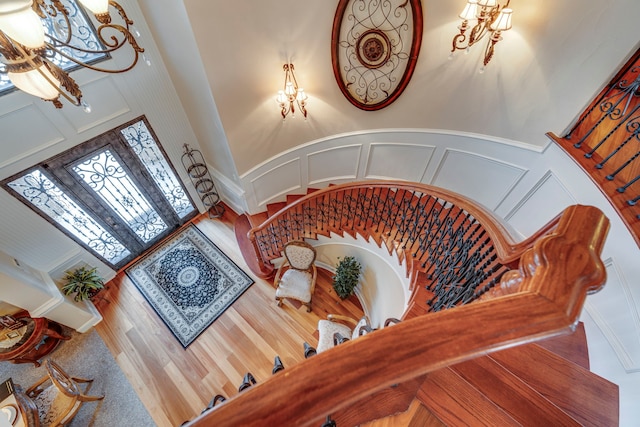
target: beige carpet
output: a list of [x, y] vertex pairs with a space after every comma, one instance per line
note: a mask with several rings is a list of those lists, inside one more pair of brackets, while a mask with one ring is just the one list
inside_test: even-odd
[[[84, 403], [78, 413], [69, 426], [74, 427], [99, 427], [132, 426], [140, 427], [155, 426], [155, 424], [122, 371], [98, 334], [93, 330], [84, 334], [80, 334], [73, 331], [65, 330], [65, 335], [71, 335], [72, 339], [68, 341], [62, 341], [58, 348], [47, 357], [54, 359], [68, 374], [75, 376], [95, 379], [88, 394], [95, 395], [105, 394], [105, 398], [101, 401]], [[11, 377], [15, 383], [19, 384], [25, 389], [42, 377], [47, 375], [44, 365], [36, 369], [33, 364], [13, 364], [9, 362], [0, 362], [0, 382]]]

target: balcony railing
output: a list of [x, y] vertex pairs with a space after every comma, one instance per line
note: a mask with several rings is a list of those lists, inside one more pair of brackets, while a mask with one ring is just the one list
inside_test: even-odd
[[640, 246], [640, 163], [640, 50], [638, 50], [581, 115], [574, 127], [562, 138], [551, 133], [547, 135], [561, 146], [589, 175], [615, 208], [635, 239], [636, 243]]

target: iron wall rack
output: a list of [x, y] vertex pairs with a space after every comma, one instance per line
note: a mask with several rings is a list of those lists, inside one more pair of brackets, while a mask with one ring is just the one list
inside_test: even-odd
[[220, 202], [220, 197], [202, 154], [199, 150], [192, 149], [186, 142], [184, 145], [184, 153], [181, 158], [183, 165], [187, 172], [201, 200], [208, 212], [210, 218], [219, 218], [224, 212], [224, 207]]

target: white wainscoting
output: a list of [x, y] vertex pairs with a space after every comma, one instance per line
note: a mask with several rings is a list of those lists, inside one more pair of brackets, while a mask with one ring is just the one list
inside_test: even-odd
[[[612, 222], [602, 259], [607, 260], [608, 283], [603, 290], [588, 297], [584, 315], [590, 355], [595, 372], [621, 386], [621, 425], [632, 425], [631, 421], [640, 419], [640, 410], [634, 402], [640, 391], [640, 316], [637, 303], [640, 299], [640, 287], [636, 284], [640, 273], [640, 250], [611, 206], [582, 170], [560, 149], [551, 143], [542, 149], [510, 141], [498, 140], [484, 136], [435, 130], [384, 130], [338, 135], [302, 145], [264, 162], [241, 177], [249, 213], [256, 213], [266, 210], [266, 204], [285, 200], [287, 193], [303, 194], [309, 188], [322, 188], [330, 184], [369, 179], [394, 179], [415, 181], [447, 188], [469, 197], [494, 210], [515, 232], [514, 238], [523, 238], [530, 235], [568, 206], [575, 203], [598, 206]], [[616, 354], [615, 360], [611, 360], [610, 354]], [[607, 370], [613, 363], [617, 368]]]

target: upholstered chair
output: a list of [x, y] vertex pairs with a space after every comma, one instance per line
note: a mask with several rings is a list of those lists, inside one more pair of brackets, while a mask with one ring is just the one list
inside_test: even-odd
[[[83, 402], [101, 400], [105, 396], [90, 396], [84, 394], [93, 380], [73, 377], [71, 377], [57, 364], [50, 359], [46, 359], [46, 367], [48, 375], [42, 378], [26, 391], [27, 396], [31, 398], [37, 407], [41, 427], [50, 426], [54, 427], [67, 425], [71, 421], [78, 411]], [[80, 384], [85, 384], [84, 391]]]
[[300, 240], [295, 240], [287, 243], [284, 248], [284, 259], [277, 272], [274, 281], [276, 285], [276, 293], [275, 297], [279, 307], [282, 303], [282, 299], [286, 298], [293, 299], [300, 301], [307, 306], [307, 312], [311, 312], [311, 306], [312, 298], [316, 282], [317, 272], [315, 264], [316, 252], [312, 245]]
[[[374, 331], [367, 317], [363, 316], [359, 321], [346, 316], [329, 314], [326, 320], [322, 320], [318, 321], [319, 341], [316, 351], [319, 353], [328, 349], [345, 341], [352, 340]], [[387, 318], [382, 326], [385, 328], [401, 322], [395, 318]]]
[[329, 314], [326, 320], [320, 320], [318, 323], [319, 338], [316, 350], [318, 354], [344, 341], [357, 338], [373, 331], [367, 317], [363, 316], [359, 321], [346, 316]]

